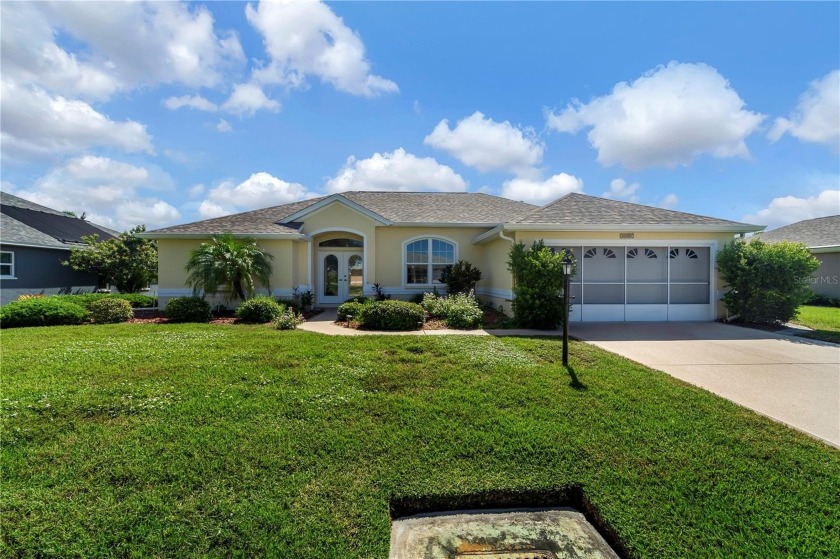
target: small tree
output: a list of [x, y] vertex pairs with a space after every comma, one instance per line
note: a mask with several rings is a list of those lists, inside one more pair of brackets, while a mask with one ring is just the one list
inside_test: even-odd
[[444, 269], [441, 279], [447, 286], [447, 290], [450, 295], [461, 293], [466, 294], [475, 290], [476, 285], [481, 279], [482, 275], [480, 270], [467, 261], [459, 260], [456, 264], [448, 266]]
[[157, 280], [157, 246], [155, 241], [137, 237], [137, 234], [145, 231], [145, 227], [140, 225], [111, 239], [100, 241], [98, 235], [83, 236], [82, 240], [86, 246], [71, 248], [69, 259], [61, 263], [79, 271], [99, 274], [104, 281], [115, 286], [119, 291], [129, 293], [136, 292]]
[[512, 274], [514, 282], [513, 295], [514, 293], [513, 310], [517, 324], [523, 327], [543, 329], [555, 329], [563, 322], [563, 300], [559, 296], [563, 286], [562, 262], [565, 254], [561, 252], [556, 253], [544, 244], [543, 240], [537, 240], [529, 249], [521, 242], [512, 246], [509, 257], [508, 268]]
[[759, 239], [747, 241], [737, 239], [724, 246], [717, 256], [717, 267], [723, 280], [731, 290], [723, 296], [724, 304], [731, 313], [739, 315], [745, 321], [765, 324], [784, 323], [794, 318], [800, 305], [806, 302], [811, 292], [807, 279], [819, 266], [819, 261], [811, 255], [805, 246], [799, 243], [782, 242], [773, 244], [764, 243]]
[[215, 292], [223, 287], [227, 293], [226, 301], [238, 298], [242, 301], [254, 295], [256, 281], [268, 286], [272, 272], [271, 260], [273, 256], [257, 245], [255, 240], [249, 237], [237, 238], [231, 233], [224, 233], [212, 237], [210, 242], [201, 243], [199, 247], [191, 252], [189, 260], [185, 268], [188, 273], [187, 284], [191, 286], [196, 294], [200, 292], [205, 295], [209, 292]]

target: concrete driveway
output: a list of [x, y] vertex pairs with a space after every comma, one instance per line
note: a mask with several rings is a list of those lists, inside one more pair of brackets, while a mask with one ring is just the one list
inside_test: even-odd
[[836, 345], [713, 322], [698, 323], [570, 323], [571, 335], [695, 385], [840, 447], [840, 348]]

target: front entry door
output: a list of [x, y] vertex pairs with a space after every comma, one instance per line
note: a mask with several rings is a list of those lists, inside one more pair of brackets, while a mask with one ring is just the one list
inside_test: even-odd
[[363, 296], [363, 258], [361, 253], [346, 251], [330, 251], [328, 252], [319, 252], [319, 277], [318, 300], [319, 304], [342, 304], [346, 299], [357, 296]]

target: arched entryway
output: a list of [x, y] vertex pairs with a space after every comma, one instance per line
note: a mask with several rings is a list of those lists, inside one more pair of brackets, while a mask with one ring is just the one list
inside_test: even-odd
[[316, 264], [314, 288], [317, 305], [337, 305], [352, 297], [364, 295], [365, 276], [365, 250], [364, 239], [361, 235], [345, 231], [332, 231], [319, 234], [313, 238]]

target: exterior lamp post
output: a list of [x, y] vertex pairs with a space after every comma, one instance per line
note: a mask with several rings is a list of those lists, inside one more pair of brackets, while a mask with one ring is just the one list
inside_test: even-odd
[[569, 320], [570, 292], [570, 280], [573, 264], [570, 252], [566, 251], [562, 263], [562, 268], [564, 276], [563, 303], [563, 335], [562, 358], [562, 363], [564, 367], [568, 367], [568, 356], [569, 328], [568, 324]]

